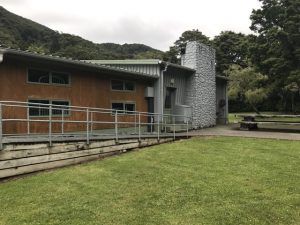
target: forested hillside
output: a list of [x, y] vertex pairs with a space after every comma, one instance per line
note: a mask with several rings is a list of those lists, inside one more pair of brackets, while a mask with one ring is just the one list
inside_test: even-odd
[[169, 62], [180, 63], [180, 53], [188, 41], [198, 41], [213, 46], [216, 50], [216, 71], [219, 75], [228, 76], [230, 81], [229, 83], [230, 111], [276, 111], [300, 113], [300, 0], [260, 0], [262, 7], [251, 12], [249, 26], [253, 34], [244, 34], [231, 31], [223, 31], [212, 39], [208, 37], [197, 29], [185, 31], [170, 47], [169, 51], [162, 52], [141, 44], [127, 44], [121, 45], [112, 43], [96, 44], [77, 36], [54, 31], [44, 26], [9, 12], [0, 6], [0, 44], [20, 49], [80, 59], [132, 59], [151, 58], [162, 59]]
[[121, 45], [112, 43], [97, 44], [77, 36], [64, 33], [60, 33], [42, 25], [14, 14], [0, 6], [0, 43], [1, 45], [13, 48], [19, 48], [23, 50], [29, 50], [41, 53], [52, 54], [79, 59], [119, 59], [142, 58], [161, 58], [163, 53], [160, 51], [142, 44], [125, 44]]

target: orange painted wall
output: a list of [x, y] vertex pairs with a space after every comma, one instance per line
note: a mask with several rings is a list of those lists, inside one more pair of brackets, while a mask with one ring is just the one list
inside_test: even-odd
[[[151, 85], [151, 81], [135, 80], [136, 88], [135, 92], [111, 91], [111, 79], [133, 80], [130, 78], [126, 78], [118, 76], [105, 74], [97, 72], [89, 72], [81, 70], [68, 68], [61, 65], [51, 66], [45, 64], [14, 61], [10, 61], [5, 61], [0, 64], [0, 100], [7, 101], [18, 101], [27, 102], [28, 99], [39, 99], [62, 100], [66, 100], [70, 101], [70, 105], [103, 108], [111, 108], [111, 101], [126, 101], [135, 102], [137, 111], [148, 112], [146, 97], [144, 97], [144, 91], [146, 86]], [[68, 72], [71, 76], [71, 86], [63, 86], [44, 84], [33, 84], [27, 82], [27, 67], [48, 69], [54, 71]], [[27, 123], [6, 122], [4, 125], [4, 133], [22, 133], [27, 131]], [[3, 118], [26, 118], [26, 110], [21, 108], [17, 110], [14, 108], [4, 107]], [[43, 123], [32, 122], [30, 126], [30, 131], [34, 133], [37, 132], [45, 133], [48, 129], [47, 124]], [[69, 123], [64, 126], [65, 131], [74, 131], [86, 129], [84, 124], [79, 125]], [[86, 120], [86, 114], [72, 112], [70, 116], [65, 119], [69, 120]], [[110, 114], [106, 115], [93, 115], [94, 120], [114, 121], [114, 117]], [[129, 117], [121, 115], [119, 121], [134, 121], [133, 116]], [[58, 132], [61, 130], [61, 124], [56, 122], [53, 126], [53, 131]], [[108, 128], [113, 126], [94, 125], [95, 130], [104, 127]], [[142, 121], [146, 121], [145, 117]]]

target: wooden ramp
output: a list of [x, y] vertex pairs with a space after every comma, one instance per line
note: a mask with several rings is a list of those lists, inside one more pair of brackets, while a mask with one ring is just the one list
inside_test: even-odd
[[153, 138], [142, 138], [139, 140], [138, 138], [122, 139], [118, 141], [112, 139], [110, 140], [100, 140], [92, 141], [88, 144], [82, 141], [71, 141], [60, 143], [55, 143], [51, 146], [47, 143], [15, 143], [5, 144], [3, 150], [0, 151], [0, 179], [28, 173], [76, 164], [87, 161], [94, 160], [111, 155], [118, 154], [134, 149], [158, 144], [173, 141], [173, 137], [162, 137], [159, 139], [151, 137]]

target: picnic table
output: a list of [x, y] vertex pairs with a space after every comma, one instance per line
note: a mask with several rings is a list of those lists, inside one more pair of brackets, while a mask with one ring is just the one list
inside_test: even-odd
[[[264, 124], [283, 125], [300, 125], [300, 115], [277, 115], [257, 114], [236, 114], [235, 117], [242, 117], [243, 119], [239, 122], [240, 124], [240, 129], [243, 130], [253, 130], [258, 129], [258, 125], [260, 124]], [[293, 121], [287, 120], [285, 119], [290, 119], [292, 118], [299, 118], [299, 120], [297, 121]]]

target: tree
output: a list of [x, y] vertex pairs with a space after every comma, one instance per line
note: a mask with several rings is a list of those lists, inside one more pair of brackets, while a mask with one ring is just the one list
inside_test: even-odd
[[287, 107], [287, 102], [291, 102], [291, 110], [294, 111], [295, 107], [295, 97], [300, 91], [300, 34], [299, 30], [300, 24], [300, 0], [259, 0], [263, 3], [261, 9], [253, 10], [251, 17], [252, 22], [251, 29], [257, 33], [256, 39], [250, 47], [251, 60], [258, 68], [261, 72], [268, 75], [270, 79], [270, 83], [273, 84], [273, 95], [278, 95], [283, 105], [281, 109], [287, 111], [289, 107]]
[[216, 68], [217, 73], [224, 75], [226, 70], [228, 70], [231, 65], [236, 64], [242, 67], [247, 67], [247, 59], [249, 54], [248, 51], [249, 42], [252, 40], [250, 36], [245, 35], [241, 33], [237, 33], [230, 31], [223, 31], [213, 39], [213, 45], [216, 50], [216, 59], [217, 63]]
[[192, 41], [199, 41], [204, 44], [210, 45], [212, 44], [208, 37], [203, 34], [202, 32], [197, 29], [192, 29], [194, 30], [190, 30], [183, 32], [179, 39], [174, 42], [174, 45], [169, 48], [169, 52], [168, 50], [164, 55], [163, 59], [166, 61], [168, 61], [174, 63], [179, 63], [180, 60], [179, 60], [181, 52], [182, 49], [186, 47], [187, 42]]
[[31, 44], [28, 48], [29, 51], [38, 53], [43, 54], [49, 54], [49, 51], [48, 50], [44, 45], [36, 43], [32, 43], [34, 44]]
[[280, 80], [279, 84], [281, 87], [290, 85], [292, 83], [296, 83], [299, 90], [300, 84], [300, 27], [300, 0], [260, 0], [262, 3], [262, 8], [257, 10], [253, 10], [251, 17], [252, 23], [250, 28], [258, 34], [258, 35], [254, 43], [251, 47], [251, 58], [253, 62], [263, 73], [268, 74], [272, 82]]
[[229, 90], [228, 94], [230, 99], [240, 99], [249, 104], [250, 104], [256, 113], [260, 113], [257, 108], [256, 105], [267, 99], [269, 90], [265, 86], [268, 77], [258, 72], [251, 66], [244, 68], [238, 65], [231, 65], [226, 73], [229, 78]]

